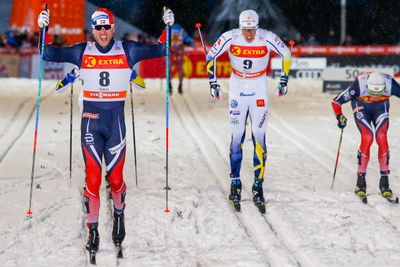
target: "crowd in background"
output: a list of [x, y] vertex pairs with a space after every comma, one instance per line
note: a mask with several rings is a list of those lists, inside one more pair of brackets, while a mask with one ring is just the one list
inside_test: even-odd
[[338, 46], [336, 45], [349, 46], [356, 45], [358, 44], [356, 40], [350, 35], [346, 35], [343, 42], [340, 41], [340, 38], [332, 28], [328, 33], [328, 35], [323, 39], [325, 40], [317, 40], [315, 36], [312, 34], [306, 36], [306, 38], [299, 33], [295, 36], [291, 38], [287, 35], [283, 35], [282, 39], [287, 43], [291, 40], [293, 39], [295, 42], [297, 46], [314, 46], [325, 45]]
[[[12, 48], [18, 50], [22, 48], [29, 48], [38, 46], [39, 36], [39, 31], [32, 32], [34, 33], [29, 33], [25, 31], [11, 30], [7, 30], [6, 32], [0, 35], [0, 48]], [[59, 34], [53, 35], [52, 43], [57, 46], [63, 46], [67, 44], [63, 36]]]
[[[324, 40], [317, 40], [315, 36], [311, 34], [304, 37], [300, 33], [293, 37], [285, 35], [282, 35], [283, 40], [287, 43], [293, 39], [297, 46], [303, 45], [305, 46], [328, 45], [342, 45], [346, 46], [357, 45], [357, 41], [353, 39], [351, 35], [346, 35], [344, 41], [340, 42], [339, 37], [334, 30], [330, 30]], [[13, 48], [17, 50], [21, 48], [37, 47], [39, 36], [38, 32], [30, 33], [9, 29], [0, 35], [0, 48], [4, 47], [7, 48]], [[154, 37], [148, 34], [132, 33], [125, 33], [122, 38], [122, 40], [129, 40], [153, 44], [157, 43], [157, 38]], [[54, 35], [52, 41], [53, 44], [57, 46], [62, 46], [66, 45], [66, 42], [62, 35]], [[197, 31], [192, 34], [194, 41], [194, 46], [201, 45], [199, 35]], [[86, 40], [81, 41], [94, 40], [91, 31], [85, 29], [85, 36]], [[205, 35], [202, 39], [206, 40]]]

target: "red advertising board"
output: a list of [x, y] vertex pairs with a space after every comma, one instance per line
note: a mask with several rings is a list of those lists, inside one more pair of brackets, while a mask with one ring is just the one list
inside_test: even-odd
[[[187, 49], [185, 51], [183, 67], [184, 77], [197, 78], [206, 78], [207, 76], [205, 56], [202, 49], [199, 50]], [[139, 73], [142, 77], [149, 78], [160, 78], [165, 77], [165, 58], [156, 58], [158, 59], [145, 60], [140, 62]], [[228, 54], [224, 52], [217, 60], [217, 77], [224, 78], [229, 77], [231, 73], [231, 66], [229, 60]], [[178, 77], [178, 73], [176, 67], [172, 64], [171, 73], [171, 77]]]
[[13, 3], [9, 25], [12, 28], [23, 30], [26, 30], [31, 33], [38, 30], [37, 22], [37, 18], [39, 14], [43, 9], [46, 3], [48, 3], [48, 9], [50, 10], [51, 20], [49, 29], [50, 39], [56, 34], [62, 35], [69, 44], [84, 41], [84, 0], [54, 0], [50, 1], [44, 0], [14, 0]]

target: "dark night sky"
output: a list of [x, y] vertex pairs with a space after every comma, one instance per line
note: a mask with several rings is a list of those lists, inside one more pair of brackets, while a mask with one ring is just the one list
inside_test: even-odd
[[[190, 35], [193, 32], [195, 23], [200, 22], [204, 25], [215, 7], [216, 9], [222, 1], [206, 0], [116, 0], [110, 1], [102, 0], [90, 1], [97, 5], [110, 8], [114, 13], [156, 37], [162, 29], [161, 16], [162, 7], [166, 5], [170, 7], [176, 15], [176, 20], [185, 27]], [[400, 42], [400, 0], [347, 0], [347, 31], [359, 44], [391, 44]], [[335, 30], [338, 35], [340, 31], [340, 0], [292, 0], [278, 1], [270, 0], [281, 9], [288, 19], [302, 35], [306, 37], [310, 34], [314, 34], [319, 42], [323, 42], [330, 28]], [[259, 25], [261, 26], [268, 29], [268, 25]], [[235, 0], [232, 0], [232, 4], [235, 4]]]

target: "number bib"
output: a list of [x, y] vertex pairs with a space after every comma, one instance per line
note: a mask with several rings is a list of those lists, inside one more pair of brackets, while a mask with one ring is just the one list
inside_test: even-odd
[[96, 47], [94, 42], [88, 42], [88, 43], [83, 55], [81, 67], [81, 75], [84, 81], [83, 94], [83, 100], [90, 101], [124, 101], [129, 87], [129, 84], [131, 72], [121, 41], [116, 41], [111, 50], [107, 53], [101, 53]]
[[233, 72], [237, 76], [243, 78], [253, 78], [265, 75], [269, 57], [270, 52], [268, 48], [267, 41], [266, 43], [267, 38], [262, 34], [250, 43], [246, 42], [243, 36], [239, 31], [237, 34], [235, 30], [229, 49], [229, 54]]

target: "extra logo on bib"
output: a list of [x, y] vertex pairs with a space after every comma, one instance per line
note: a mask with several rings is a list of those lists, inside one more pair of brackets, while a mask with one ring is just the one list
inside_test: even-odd
[[231, 54], [237, 57], [256, 58], [264, 57], [267, 54], [268, 50], [266, 46], [246, 46], [232, 45], [231, 44], [230, 49]]
[[99, 55], [84, 55], [82, 61], [82, 67], [80, 68], [87, 69], [122, 69], [129, 68], [129, 66], [126, 59], [126, 57], [123, 53], [123, 55], [109, 55], [105, 56]]

